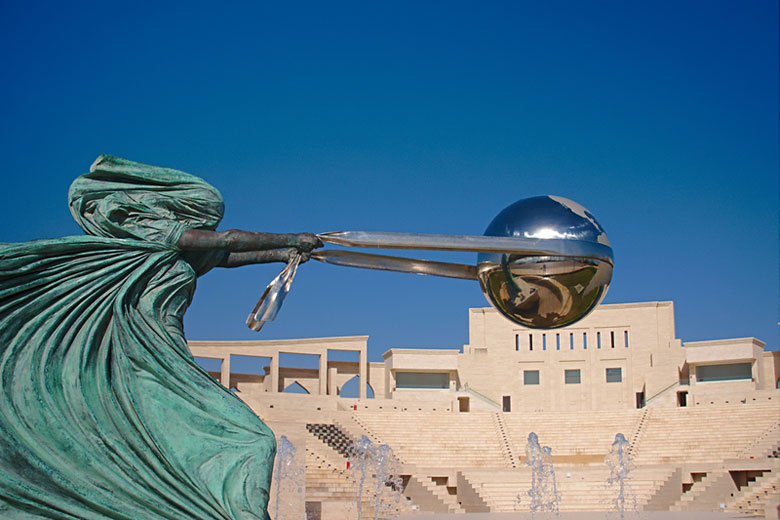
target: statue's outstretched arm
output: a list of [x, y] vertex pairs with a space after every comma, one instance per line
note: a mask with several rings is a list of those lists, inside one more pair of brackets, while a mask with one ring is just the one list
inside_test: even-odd
[[[292, 256], [300, 252], [295, 248], [278, 249], [262, 251], [236, 252], [231, 252], [219, 265], [219, 267], [237, 267], [245, 265], [266, 263], [279, 262], [287, 263], [291, 260]], [[303, 252], [299, 263], [303, 263], [309, 260], [310, 256], [309, 252]]]
[[317, 236], [311, 233], [280, 234], [234, 230], [220, 231], [194, 230], [188, 229], [183, 232], [177, 244], [180, 249], [187, 250], [222, 250], [230, 252], [238, 252], [261, 251], [292, 247], [301, 252], [309, 252], [323, 245]]
[[234, 267], [251, 264], [277, 262], [288, 262], [294, 253], [298, 252], [303, 254], [302, 262], [308, 260], [310, 251], [323, 245], [317, 236], [311, 233], [283, 234], [278, 234], [237, 230], [218, 231], [200, 230], [189, 230], [184, 231], [177, 244], [181, 250], [222, 250], [230, 253], [219, 266], [226, 267]]

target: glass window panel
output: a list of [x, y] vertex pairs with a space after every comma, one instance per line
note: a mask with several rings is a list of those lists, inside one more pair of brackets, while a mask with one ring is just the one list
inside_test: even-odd
[[524, 380], [524, 385], [540, 385], [540, 375], [538, 370], [524, 370], [523, 374]]
[[717, 365], [700, 365], [696, 367], [696, 375], [699, 382], [721, 381], [744, 380], [752, 380], [752, 364], [748, 362], [746, 363], [725, 364]]
[[622, 368], [606, 368], [606, 382], [609, 383], [618, 382], [622, 382]]
[[565, 371], [565, 384], [580, 384], [581, 380], [580, 369], [569, 369]]
[[435, 389], [449, 389], [449, 377], [448, 373], [436, 373], [396, 372], [396, 388]]

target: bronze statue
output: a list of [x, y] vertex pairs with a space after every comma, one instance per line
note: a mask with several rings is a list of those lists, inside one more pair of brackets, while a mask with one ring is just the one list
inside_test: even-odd
[[145, 165], [103, 154], [69, 189], [70, 212], [88, 235], [0, 246], [0, 517], [13, 519], [62, 518], [149, 520], [265, 519], [275, 448], [274, 435], [249, 407], [195, 363], [185, 341], [181, 320], [192, 298], [196, 278], [213, 268], [289, 260], [295, 254], [305, 261], [312, 250], [323, 245], [314, 234], [270, 234], [234, 230], [215, 231], [225, 209], [219, 192], [200, 178], [175, 170]]

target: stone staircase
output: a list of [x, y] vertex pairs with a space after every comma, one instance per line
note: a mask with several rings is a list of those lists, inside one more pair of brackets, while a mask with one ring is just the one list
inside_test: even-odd
[[[607, 468], [581, 466], [559, 466], [555, 468], [560, 511], [609, 511], [613, 509], [618, 490], [616, 486], [611, 486], [606, 482], [610, 475]], [[488, 472], [483, 470], [475, 470], [464, 472], [464, 476], [489, 507], [491, 512], [505, 512], [528, 511], [530, 507], [530, 499], [528, 492], [532, 483], [532, 474], [530, 469], [496, 470]], [[651, 498], [672, 475], [675, 470], [667, 467], [637, 470], [633, 471], [626, 483], [626, 510], [642, 510]]]
[[354, 441], [352, 437], [348, 435], [340, 428], [334, 424], [318, 423], [310, 423], [306, 425], [306, 429], [316, 437], [345, 458], [349, 457], [350, 451]]
[[515, 468], [520, 465], [520, 460], [512, 450], [513, 443], [507, 426], [502, 413], [497, 412], [493, 414], [494, 423], [496, 430], [496, 434], [500, 441], [502, 451], [507, 467]]
[[[415, 502], [419, 504], [421, 511], [435, 513], [461, 514], [466, 512], [459, 504], [457, 500], [457, 496], [450, 494], [446, 486], [436, 484], [431, 478], [412, 475], [407, 484], [407, 489], [414, 487], [419, 488], [415, 494]], [[421, 494], [420, 489], [424, 491]]]
[[729, 497], [734, 485], [728, 470], [722, 469], [708, 472], [700, 481], [694, 483], [692, 487], [670, 506], [670, 511], [718, 511], [720, 503], [723, 503], [723, 497]]
[[459, 472], [460, 477], [465, 483], [476, 495], [488, 511], [493, 512], [497, 511], [496, 505], [488, 493], [486, 493], [483, 487], [483, 484], [480, 480], [476, 479], [464, 472]]
[[780, 465], [774, 469], [765, 473], [747, 486], [743, 487], [727, 505], [725, 510], [729, 513], [763, 516], [765, 511], [766, 503], [769, 500], [780, 500]]
[[660, 484], [652, 495], [648, 499], [643, 510], [662, 511], [668, 511], [672, 504], [674, 504], [680, 497], [682, 481], [682, 469], [678, 467]]
[[[359, 491], [359, 484], [352, 473], [346, 469], [346, 461], [337, 455], [324, 444], [312, 443], [306, 449], [306, 502], [341, 502], [347, 504], [350, 511], [357, 511], [357, 498]], [[394, 501], [383, 495], [378, 502], [379, 511], [391, 516], [412, 511], [411, 504], [402, 496], [398, 502]], [[368, 485], [363, 488], [362, 500], [360, 502], [362, 516], [366, 518], [373, 518], [377, 507], [376, 493], [372, 486]]]
[[[337, 501], [350, 503], [350, 510], [357, 514], [356, 498], [360, 492], [360, 485], [355, 476], [348, 470], [348, 461], [355, 438], [337, 424], [323, 423], [307, 423], [306, 430], [322, 442], [307, 443], [306, 454], [306, 477], [307, 501]], [[386, 485], [382, 490], [379, 502], [377, 502], [376, 481], [364, 485], [362, 492], [363, 498], [360, 502], [361, 516], [372, 519], [377, 508], [383, 514], [393, 515], [412, 512], [412, 504], [403, 494], [397, 502], [388, 498], [390, 487]]]
[[650, 413], [650, 409], [645, 407], [638, 420], [633, 432], [629, 440], [628, 454], [631, 456], [637, 448], [638, 445], [641, 439], [648, 421]]

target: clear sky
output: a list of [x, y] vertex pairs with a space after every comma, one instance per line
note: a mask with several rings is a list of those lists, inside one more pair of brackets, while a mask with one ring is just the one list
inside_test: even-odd
[[[778, 348], [778, 8], [776, 0], [633, 2], [250, 2], [128, 2], [122, 7], [106, 3], [4, 1], [0, 21], [0, 148], [0, 243], [81, 234], [66, 208], [67, 187], [101, 152], [180, 169], [205, 178], [223, 192], [227, 209], [221, 227], [275, 232], [357, 230], [479, 234], [502, 208], [518, 199], [545, 193], [572, 198], [588, 208], [604, 226], [615, 250], [616, 268], [606, 303], [673, 300], [679, 337], [684, 341], [754, 336]], [[301, 267], [279, 318], [257, 334], [243, 325], [247, 314], [282, 264], [213, 271], [201, 279], [184, 326], [189, 339], [267, 339], [368, 334], [371, 360], [392, 347], [461, 347], [467, 340], [467, 309], [487, 305], [477, 283], [335, 267], [311, 262]], [[474, 263], [476, 255], [431, 255], [426, 257]]]

